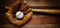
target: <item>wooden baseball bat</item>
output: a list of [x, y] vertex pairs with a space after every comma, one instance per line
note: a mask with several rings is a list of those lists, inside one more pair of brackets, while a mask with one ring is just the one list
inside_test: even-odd
[[45, 13], [54, 14], [60, 14], [60, 10], [48, 9], [32, 9], [33, 12]]

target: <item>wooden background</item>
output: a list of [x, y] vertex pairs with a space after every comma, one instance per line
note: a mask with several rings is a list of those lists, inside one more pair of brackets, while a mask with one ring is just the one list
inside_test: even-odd
[[[58, 15], [51, 14], [41, 13], [33, 12], [33, 16], [32, 16], [31, 20], [24, 25], [19, 27], [15, 26], [7, 19], [6, 15], [3, 14], [6, 12], [6, 11], [2, 9], [0, 9], [0, 28], [60, 28], [60, 16]], [[27, 0], [27, 1], [30, 5], [30, 6], [34, 7], [32, 6], [56, 6], [60, 5], [56, 2], [53, 2], [56, 0], [51, 1], [53, 0], [48, 1], [50, 0], [43, 1], [45, 0]], [[31, 8], [34, 9], [38, 9], [36, 8]], [[53, 3], [54, 3], [54, 4], [53, 5]], [[39, 7], [39, 9], [40, 9], [40, 8]], [[42, 7], [42, 9], [43, 9], [43, 8]], [[46, 7], [46, 9], [47, 9], [47, 8]]]

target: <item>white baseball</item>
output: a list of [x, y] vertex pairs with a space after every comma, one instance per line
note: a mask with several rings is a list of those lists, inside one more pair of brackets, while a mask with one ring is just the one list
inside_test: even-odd
[[20, 19], [24, 17], [24, 13], [20, 11], [17, 11], [16, 14], [16, 18], [19, 18]]

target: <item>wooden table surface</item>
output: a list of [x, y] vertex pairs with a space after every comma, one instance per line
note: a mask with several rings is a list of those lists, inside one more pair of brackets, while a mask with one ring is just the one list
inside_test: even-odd
[[[0, 28], [60, 28], [60, 18], [59, 15], [50, 15], [50, 14], [44, 14], [44, 13], [33, 13], [33, 15], [30, 21], [25, 24], [26, 25], [20, 26], [20, 27], [14, 26], [8, 19], [4, 13], [6, 13], [6, 11], [3, 10], [3, 9], [0, 9]], [[29, 0], [28, 2], [29, 2], [30, 6], [55, 6], [55, 5], [60, 5], [60, 4], [57, 3], [60, 3], [60, 2], [55, 2], [56, 0], [54, 0], [54, 2], [53, 1], [51, 2], [51, 1], [43, 1], [43, 0], [40, 0], [37, 2], [37, 0]], [[54, 4], [53, 3], [54, 3]]]
[[[58, 27], [59, 28], [60, 24], [60, 17], [57, 15], [53, 15], [41, 13], [34, 13], [33, 11], [33, 15], [31, 19], [31, 20], [24, 25], [20, 27], [19, 28], [57, 28]], [[8, 19], [6, 16], [6, 15], [0, 13], [0, 27], [3, 28], [17, 28], [19, 27], [14, 26]]]

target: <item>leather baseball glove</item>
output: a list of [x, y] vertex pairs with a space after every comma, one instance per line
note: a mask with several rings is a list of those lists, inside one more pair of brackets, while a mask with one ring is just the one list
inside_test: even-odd
[[[8, 10], [6, 13], [7, 18], [8, 16], [9, 21], [13, 23], [14, 25], [19, 26], [24, 24], [30, 20], [33, 14], [31, 10], [31, 8], [29, 8], [29, 4], [22, 0], [17, 0], [13, 2], [9, 5], [5, 6], [6, 10], [7, 8]], [[19, 20], [15, 17], [13, 16], [17, 16], [14, 14], [18, 11], [22, 11], [24, 15], [22, 19], [23, 20]]]

